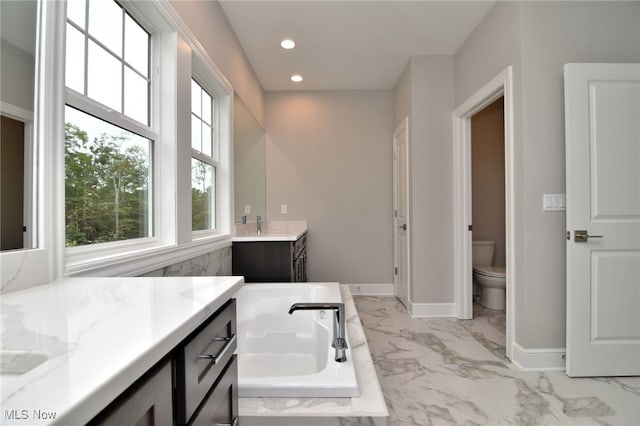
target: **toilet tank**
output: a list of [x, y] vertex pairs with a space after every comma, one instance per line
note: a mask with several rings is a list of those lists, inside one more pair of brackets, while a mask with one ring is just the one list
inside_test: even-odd
[[472, 241], [472, 266], [489, 266], [493, 265], [493, 259], [495, 247], [495, 241]]

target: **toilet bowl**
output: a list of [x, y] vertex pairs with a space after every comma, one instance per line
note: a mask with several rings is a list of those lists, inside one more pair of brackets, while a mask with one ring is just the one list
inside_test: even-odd
[[504, 310], [506, 305], [506, 272], [504, 267], [492, 266], [478, 266], [473, 268], [474, 281], [480, 286], [481, 290], [479, 302], [482, 305], [493, 310]]
[[479, 301], [480, 304], [492, 310], [504, 310], [506, 305], [506, 271], [504, 267], [498, 266], [493, 266], [493, 257], [496, 244], [492, 241], [473, 241], [473, 248], [472, 252], [473, 260], [473, 281], [480, 287], [481, 291]]

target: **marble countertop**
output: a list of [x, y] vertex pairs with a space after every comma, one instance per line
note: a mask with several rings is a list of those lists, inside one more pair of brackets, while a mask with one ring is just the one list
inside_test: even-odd
[[300, 238], [303, 234], [307, 232], [308, 225], [306, 221], [274, 221], [262, 223], [262, 230], [260, 236], [257, 235], [257, 227], [256, 223], [240, 224], [236, 224], [236, 235], [232, 239], [233, 242], [271, 241], [295, 241]]
[[315, 426], [344, 425], [365, 425], [380, 426], [388, 424], [388, 412], [385, 401], [371, 356], [364, 331], [348, 286], [342, 285], [341, 292], [346, 312], [348, 332], [356, 370], [356, 374], [361, 392], [360, 397], [346, 398], [239, 398], [239, 414], [242, 425], [249, 426], [298, 426], [302, 424]]
[[174, 277], [152, 278], [113, 277], [109, 278], [68, 278], [44, 285], [2, 295], [1, 306], [1, 403], [0, 424], [85, 424], [170, 351], [235, 293], [243, 283], [242, 277]]

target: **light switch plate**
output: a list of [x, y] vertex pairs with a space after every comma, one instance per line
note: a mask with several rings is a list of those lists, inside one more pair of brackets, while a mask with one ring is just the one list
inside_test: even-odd
[[287, 214], [288, 209], [287, 205], [283, 204], [282, 206], [281, 204], [281, 214]]
[[543, 211], [566, 211], [566, 194], [543, 194]]
[[245, 205], [244, 208], [244, 214], [250, 214], [251, 212], [251, 206], [249, 205]]

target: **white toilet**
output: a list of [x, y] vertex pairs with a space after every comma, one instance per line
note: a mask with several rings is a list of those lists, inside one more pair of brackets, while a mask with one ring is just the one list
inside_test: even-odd
[[497, 310], [504, 310], [506, 297], [506, 271], [504, 267], [498, 266], [493, 266], [493, 259], [495, 248], [495, 242], [491, 241], [473, 241], [472, 251], [473, 277], [474, 282], [480, 287], [481, 291], [479, 303], [490, 309]]

